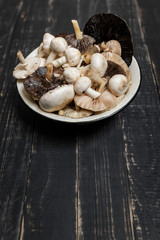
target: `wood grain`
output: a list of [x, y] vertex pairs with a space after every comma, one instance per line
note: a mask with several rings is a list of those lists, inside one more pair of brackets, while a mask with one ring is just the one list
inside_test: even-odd
[[[0, 23], [2, 27], [0, 42], [0, 72], [1, 76], [0, 87], [0, 182], [0, 239], [5, 240], [51, 239], [60, 240], [108, 240], [112, 239], [121, 240], [155, 240], [160, 239], [160, 200], [159, 191], [160, 151], [159, 147], [160, 137], [159, 129], [160, 125], [159, 88], [159, 51], [156, 47], [159, 38], [158, 29], [160, 19], [158, 14], [160, 7], [157, 0], [143, 2], [139, 0], [122, 0], [118, 2], [114, 0], [88, 0], [72, 0], [68, 1], [60, 0], [29, 1], [7, 0], [0, 2], [1, 13], [0, 18]], [[130, 26], [134, 42], [134, 54], [141, 68], [142, 84], [139, 92], [131, 104], [121, 112], [110, 118], [93, 124], [76, 126], [59, 123], [43, 118], [27, 108], [18, 95], [15, 82], [12, 76], [12, 71], [17, 62], [16, 53], [19, 48], [26, 56], [41, 43], [43, 34], [47, 32], [54, 34], [61, 32], [72, 32], [71, 19], [78, 19], [82, 30], [89, 17], [100, 12], [113, 12], [124, 18]], [[149, 12], [152, 19], [148, 18]]]

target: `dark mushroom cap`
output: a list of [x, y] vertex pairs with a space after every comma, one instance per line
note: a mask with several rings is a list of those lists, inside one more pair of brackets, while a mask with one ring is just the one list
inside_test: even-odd
[[86, 51], [95, 43], [95, 39], [90, 36], [86, 35], [85, 36], [84, 34], [82, 39], [76, 39], [76, 38], [75, 34], [69, 34], [64, 37], [68, 44], [69, 45], [70, 45], [75, 48], [76, 48], [82, 53]]
[[45, 67], [41, 67], [31, 75], [30, 75], [25, 79], [23, 83], [24, 85], [25, 90], [29, 93], [34, 100], [39, 100], [42, 96], [44, 94], [50, 90], [51, 90], [65, 83], [61, 80], [57, 78], [56, 79], [53, 75], [50, 81], [46, 80], [45, 76], [47, 71], [47, 68]]
[[106, 13], [101, 13], [91, 17], [85, 25], [83, 33], [89, 35], [95, 39], [96, 40], [96, 44], [98, 44], [104, 41], [106, 42], [110, 40], [116, 40], [121, 44], [122, 52], [122, 56], [123, 60], [127, 63], [128, 67], [130, 65], [132, 61], [133, 49], [133, 45], [131, 33], [129, 28], [127, 24], [123, 19], [116, 15], [111, 13], [105, 14]]
[[122, 66], [121, 66], [116, 63], [112, 61], [107, 61], [108, 63], [108, 67], [104, 76], [104, 78], [106, 77], [110, 77], [110, 78], [116, 74], [121, 74], [126, 76], [126, 73]]

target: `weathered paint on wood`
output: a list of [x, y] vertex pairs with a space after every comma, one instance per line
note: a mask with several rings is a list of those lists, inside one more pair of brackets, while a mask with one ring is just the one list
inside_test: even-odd
[[[160, 156], [159, 143], [160, 112], [158, 90], [158, 50], [155, 45], [159, 38], [158, 31], [158, 26], [160, 19], [158, 13], [160, 9], [158, 0], [154, 1], [152, 6], [149, 1], [133, 0], [121, 0], [117, 4], [116, 0], [97, 1], [72, 0], [68, 1], [60, 0], [29, 1], [8, 0], [0, 2], [1, 11], [0, 22], [2, 27], [0, 42], [0, 58], [1, 62], [0, 69], [1, 78], [0, 85], [0, 132], [1, 136], [0, 141], [0, 239], [6, 240], [29, 239], [53, 239], [102, 240], [106, 239], [129, 240], [136, 239], [155, 240], [160, 239], [160, 200], [158, 187], [160, 183], [159, 173], [160, 169], [159, 160]], [[40, 44], [44, 33], [72, 32], [71, 19], [78, 19], [82, 30], [89, 17], [100, 12], [113, 12], [124, 18], [130, 26], [133, 35], [134, 45], [134, 54], [140, 65], [142, 77], [142, 82], [140, 90], [133, 102], [124, 110], [111, 118], [89, 125], [75, 126], [57, 123], [39, 116], [26, 107], [18, 95], [15, 82], [12, 76], [13, 67], [17, 64], [16, 53], [19, 48], [26, 55]], [[148, 17], [149, 11], [151, 16], [152, 22]]]

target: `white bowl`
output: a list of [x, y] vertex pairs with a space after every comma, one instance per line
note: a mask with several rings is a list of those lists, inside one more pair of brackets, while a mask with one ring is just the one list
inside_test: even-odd
[[[141, 79], [139, 66], [135, 58], [133, 56], [132, 61], [132, 62], [129, 68], [130, 69], [132, 85], [130, 86], [129, 90], [125, 95], [125, 96], [121, 102], [116, 106], [112, 109], [102, 113], [83, 118], [75, 119], [69, 118], [64, 116], [60, 116], [54, 113], [48, 113], [43, 111], [39, 106], [25, 90], [23, 84], [23, 80], [17, 80], [17, 85], [18, 91], [21, 97], [26, 104], [27, 105], [34, 111], [45, 117], [58, 121], [72, 123], [88, 123], [104, 119], [109, 117], [117, 113], [123, 109], [123, 108], [129, 104], [136, 94], [139, 88]], [[37, 48], [28, 55], [27, 57], [33, 57], [37, 55], [37, 52], [38, 48]]]

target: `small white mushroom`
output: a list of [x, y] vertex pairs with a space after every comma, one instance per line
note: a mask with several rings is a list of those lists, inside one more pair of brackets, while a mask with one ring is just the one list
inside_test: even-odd
[[61, 66], [66, 63], [67, 63], [71, 66], [75, 66], [79, 63], [81, 56], [81, 54], [79, 50], [75, 48], [70, 47], [70, 48], [67, 49], [65, 53], [65, 56], [63, 56], [57, 59], [52, 62], [55, 68], [57, 68]]
[[96, 53], [92, 55], [91, 58], [91, 70], [101, 77], [103, 77], [107, 69], [108, 65], [107, 61], [104, 56], [100, 53]]
[[66, 68], [63, 73], [63, 75], [67, 83], [69, 83], [73, 84], [79, 79], [80, 75], [80, 71], [75, 67], [68, 67], [70, 68]]
[[83, 95], [81, 94], [85, 93], [92, 98], [97, 98], [101, 95], [100, 93], [96, 91], [91, 88], [91, 82], [90, 78], [83, 76], [85, 77], [80, 77], [76, 82], [74, 87], [75, 91], [78, 95]]
[[120, 96], [125, 93], [128, 89], [129, 86], [128, 79], [126, 78], [127, 77], [121, 74], [117, 74], [115, 75], [111, 78], [110, 78], [108, 86], [109, 90], [116, 96]]
[[13, 74], [14, 77], [18, 79], [23, 79], [27, 77], [29, 75], [35, 72], [39, 67], [43, 67], [46, 66], [46, 60], [43, 58], [36, 57], [24, 58], [22, 52], [20, 51], [18, 51], [17, 56], [19, 58], [20, 62], [14, 69]]
[[55, 89], [49, 91], [42, 96], [39, 101], [39, 106], [40, 104], [41, 109], [47, 112], [52, 112], [57, 111], [62, 109], [68, 104], [73, 101], [74, 97], [74, 90], [73, 85], [69, 84], [71, 85], [65, 85], [58, 87]]
[[59, 53], [63, 53], [67, 50], [68, 46], [68, 45], [65, 39], [61, 37], [57, 37], [55, 38], [51, 41], [51, 42], [50, 46], [52, 50], [53, 51], [58, 53], [59, 55]]
[[43, 37], [43, 50], [48, 53], [50, 50], [51, 41], [56, 38], [51, 34], [49, 33], [45, 33]]

